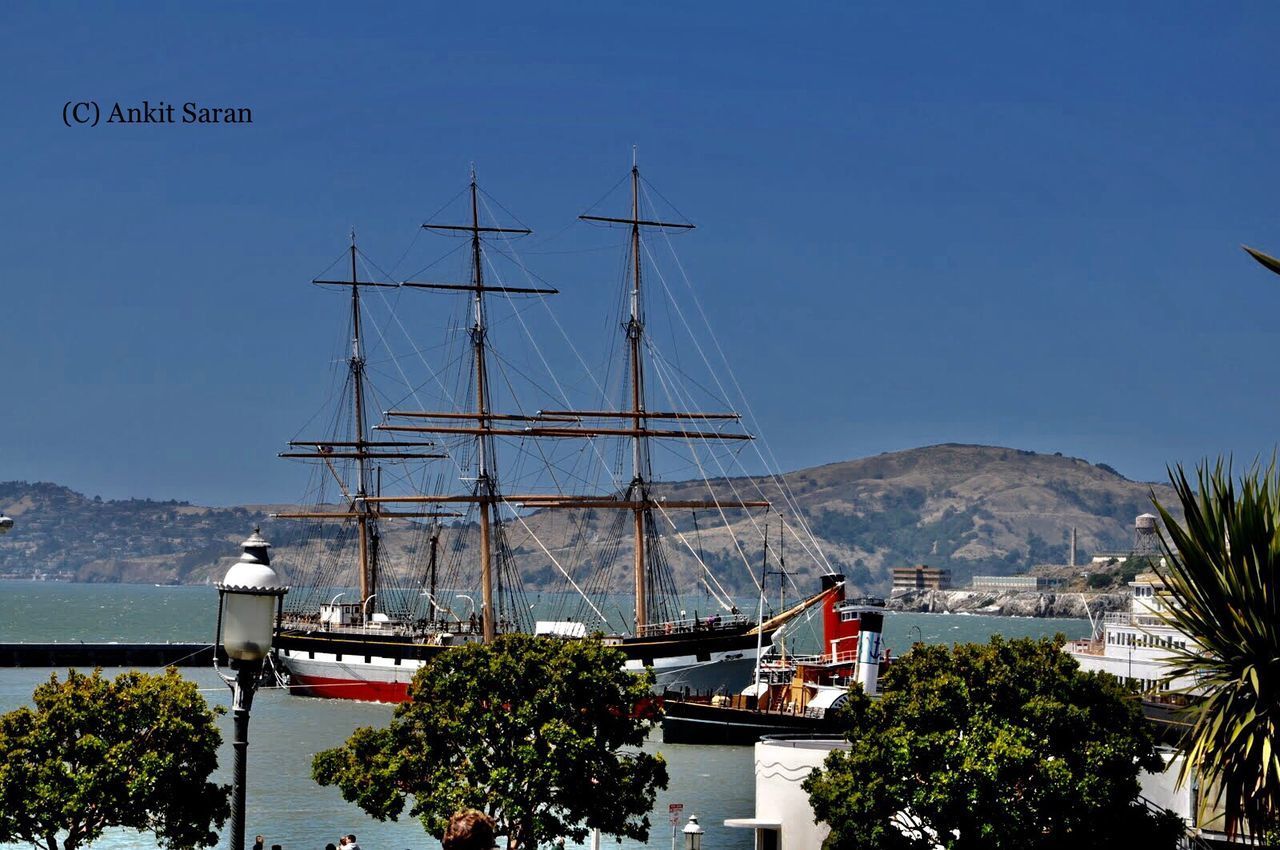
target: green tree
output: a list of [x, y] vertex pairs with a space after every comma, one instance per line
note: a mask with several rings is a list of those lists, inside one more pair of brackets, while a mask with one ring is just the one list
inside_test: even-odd
[[1174, 814], [1153, 815], [1138, 799], [1138, 770], [1163, 768], [1142, 713], [1111, 676], [1082, 673], [1073, 659], [1061, 651], [1062, 639], [1006, 641], [996, 635], [988, 644], [917, 646], [887, 669], [882, 699], [870, 700], [855, 685], [845, 713], [849, 750], [833, 752], [805, 783], [816, 817], [832, 827], [826, 850], [924, 850], [938, 846], [951, 850], [1041, 850], [1095, 847], [1173, 848], [1182, 824]]
[[229, 811], [229, 788], [207, 781], [217, 764], [217, 750], [221, 740], [213, 711], [194, 685], [172, 668], [159, 675], [126, 671], [111, 681], [95, 670], [90, 676], [70, 669], [64, 681], [55, 674], [33, 691], [34, 708], [24, 707], [0, 716], [0, 843], [24, 841], [44, 850], [70, 850], [97, 839], [107, 827], [124, 827], [154, 834], [160, 845], [178, 850], [213, 845]]
[[471, 644], [442, 654], [413, 677], [409, 701], [398, 706], [388, 728], [361, 727], [340, 747], [316, 754], [312, 777], [322, 785], [337, 785], [345, 798], [379, 820], [396, 819], [412, 796], [411, 815], [419, 818], [428, 833], [439, 837], [453, 812], [474, 807], [494, 817], [511, 850], [529, 850], [561, 837], [583, 842], [594, 827], [607, 834], [647, 841], [656, 789], [666, 787], [667, 775], [663, 758], [639, 751], [651, 715], [650, 678], [625, 673], [623, 653], [594, 640], [574, 641], [509, 634], [488, 645]]
[[1194, 484], [1179, 465], [1169, 474], [1185, 519], [1181, 525], [1157, 500], [1167, 564], [1161, 573], [1171, 599], [1164, 612], [1169, 623], [1192, 639], [1184, 650], [1172, 650], [1171, 677], [1187, 677], [1196, 683], [1188, 689], [1201, 698], [1187, 710], [1194, 727], [1179, 745], [1184, 756], [1181, 781], [1198, 773], [1201, 785], [1224, 810], [1226, 831], [1233, 836], [1244, 825], [1255, 835], [1280, 833], [1280, 477], [1274, 461], [1264, 470], [1255, 465], [1236, 484], [1230, 469], [1221, 462], [1197, 466]]

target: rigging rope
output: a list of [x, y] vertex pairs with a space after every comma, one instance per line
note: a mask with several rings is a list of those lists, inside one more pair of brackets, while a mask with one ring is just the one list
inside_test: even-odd
[[[684, 316], [683, 312], [680, 308], [678, 303], [675, 303], [676, 310], [691, 338], [695, 347], [698, 351], [704, 362], [710, 372], [713, 379], [723, 394], [727, 397], [727, 393], [720, 381], [714, 369], [712, 369], [710, 362], [702, 348], [692, 334], [692, 330]], [[788, 498], [783, 488], [785, 481], [780, 485], [778, 481], [778, 476], [771, 472], [765, 474], [773, 481], [780, 491], [784, 493], [784, 500], [795, 516], [797, 521], [807, 532], [808, 528], [804, 524], [802, 515], [799, 511], [798, 504], [795, 504], [793, 500]], [[832, 571], [829, 563], [815, 541], [812, 548], [802, 539], [797, 538], [800, 544], [810, 556], [827, 568], [828, 572]], [[654, 265], [659, 280], [667, 294], [669, 299], [675, 301], [669, 287], [666, 282], [665, 277], [657, 267], [656, 262], [650, 253], [650, 260]], [[758, 482], [748, 477], [760, 495], [764, 498], [764, 493]], [[725, 365], [732, 378], [733, 374], [732, 369], [726, 361]], [[733, 377], [735, 385], [737, 387], [736, 377]], [[750, 415], [750, 409], [748, 404], [748, 411]], [[811, 531], [808, 535], [812, 538]], [[740, 385], [739, 388], [739, 394], [741, 394]], [[744, 404], [747, 403], [743, 398]], [[699, 309], [701, 310], [700, 304]], [[710, 331], [709, 325], [708, 330]]]
[[[780, 467], [770, 444], [766, 440], [750, 402], [743, 390], [693, 287], [689, 276], [670, 242], [670, 237], [664, 230], [664, 236], [669, 251], [716, 350], [729, 373], [729, 377], [749, 417], [748, 425], [757, 436], [755, 449], [768, 476], [784, 495], [787, 506], [808, 538], [807, 542], [792, 529], [793, 536], [810, 557], [815, 557], [831, 573], [835, 572], [822, 549], [821, 545], [805, 521], [798, 502], [785, 476], [774, 471]], [[687, 330], [689, 326], [677, 301], [676, 308]], [[762, 443], [770, 454], [767, 461], [760, 449]], [[698, 345], [700, 355], [710, 367], [709, 361]], [[665, 280], [659, 271], [659, 276], [668, 292]], [[720, 383], [713, 370], [713, 377]]]

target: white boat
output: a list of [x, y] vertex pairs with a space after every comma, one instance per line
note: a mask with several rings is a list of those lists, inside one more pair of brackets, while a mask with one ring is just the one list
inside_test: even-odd
[[1168, 593], [1162, 580], [1154, 572], [1138, 575], [1129, 585], [1133, 593], [1130, 612], [1112, 612], [1104, 614], [1098, 630], [1091, 638], [1073, 641], [1063, 648], [1075, 658], [1083, 670], [1106, 672], [1146, 694], [1155, 696], [1193, 685], [1187, 678], [1170, 678], [1170, 650], [1194, 647], [1194, 640], [1167, 623], [1164, 614], [1170, 603]]

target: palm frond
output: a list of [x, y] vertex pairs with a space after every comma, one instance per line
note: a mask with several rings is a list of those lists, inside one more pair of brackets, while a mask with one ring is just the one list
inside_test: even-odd
[[1280, 261], [1273, 257], [1255, 249], [1241, 245], [1242, 248], [1259, 263], [1269, 270], [1280, 275]]

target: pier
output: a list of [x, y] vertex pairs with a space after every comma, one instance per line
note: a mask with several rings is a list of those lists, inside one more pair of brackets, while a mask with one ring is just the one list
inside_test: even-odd
[[0, 643], [0, 667], [139, 667], [184, 666], [213, 666], [214, 650], [212, 643], [147, 643], [21, 642], [17, 643]]

